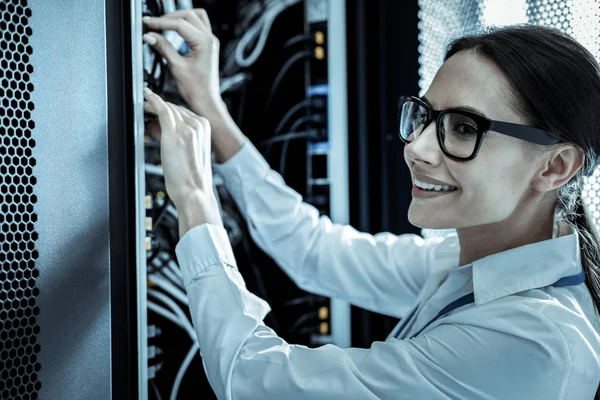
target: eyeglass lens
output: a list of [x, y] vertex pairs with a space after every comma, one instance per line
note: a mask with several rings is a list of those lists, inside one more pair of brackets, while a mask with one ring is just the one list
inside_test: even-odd
[[[471, 156], [474, 152], [477, 140], [478, 127], [476, 122], [468, 116], [453, 112], [448, 112], [443, 115], [437, 126], [442, 142], [448, 153], [453, 156], [465, 158]], [[404, 140], [410, 142], [414, 140], [422, 133], [425, 126], [429, 121], [427, 108], [414, 101], [407, 101], [402, 105], [400, 123], [400, 134]]]

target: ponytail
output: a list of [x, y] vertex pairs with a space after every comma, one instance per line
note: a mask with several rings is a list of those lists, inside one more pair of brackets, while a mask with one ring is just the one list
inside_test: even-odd
[[[589, 217], [584, 201], [581, 195], [582, 185], [580, 182], [577, 189], [578, 194], [575, 199], [576, 203], [575, 213], [570, 214], [573, 228], [577, 230], [579, 237], [581, 260], [582, 265], [586, 275], [586, 285], [592, 297], [596, 313], [600, 316], [600, 247], [598, 239], [599, 238], [598, 231], [593, 221]], [[600, 387], [599, 385], [594, 400], [600, 400]]]
[[586, 284], [592, 297], [596, 312], [600, 315], [600, 245], [598, 239], [598, 231], [594, 222], [590, 220], [581, 194], [579, 194], [575, 211], [573, 215], [573, 225], [579, 234], [580, 244], [581, 262], [586, 275]]

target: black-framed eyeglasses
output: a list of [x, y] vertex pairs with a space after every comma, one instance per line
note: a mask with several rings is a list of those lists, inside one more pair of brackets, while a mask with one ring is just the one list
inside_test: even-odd
[[409, 143], [416, 139], [429, 125], [432, 121], [436, 122], [437, 137], [441, 149], [446, 156], [457, 161], [466, 161], [474, 159], [477, 155], [486, 132], [492, 131], [530, 142], [542, 145], [552, 145], [560, 142], [560, 140], [547, 131], [520, 124], [491, 120], [478, 114], [459, 109], [434, 110], [429, 104], [419, 98], [402, 96], [399, 101], [399, 135], [404, 143]]

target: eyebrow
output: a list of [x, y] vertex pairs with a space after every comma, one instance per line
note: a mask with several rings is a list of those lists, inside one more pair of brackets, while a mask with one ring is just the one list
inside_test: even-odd
[[[479, 110], [473, 107], [469, 106], [461, 105], [462, 106], [449, 107], [448, 110], [460, 110], [469, 112], [477, 114], [487, 118], [486, 114]], [[427, 96], [424, 96], [420, 99], [422, 100], [432, 108], [434, 108], [430, 101], [425, 97]]]

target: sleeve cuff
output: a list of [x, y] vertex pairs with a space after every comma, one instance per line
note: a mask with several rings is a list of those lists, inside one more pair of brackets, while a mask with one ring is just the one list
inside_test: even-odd
[[217, 264], [225, 264], [237, 270], [236, 262], [233, 252], [226, 230], [222, 227], [216, 225], [204, 223], [189, 230], [180, 240], [175, 249], [178, 262], [182, 272], [183, 282], [186, 289], [197, 275], [198, 275], [206, 269]]

